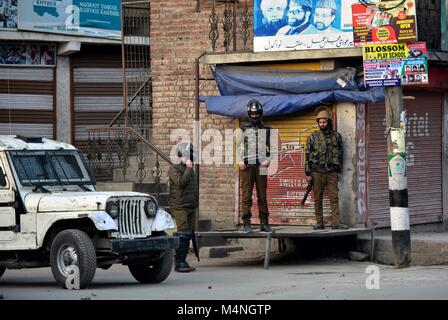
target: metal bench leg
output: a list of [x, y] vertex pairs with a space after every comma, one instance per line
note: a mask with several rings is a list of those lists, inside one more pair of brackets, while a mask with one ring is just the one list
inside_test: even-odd
[[371, 229], [371, 240], [370, 257], [370, 261], [373, 261], [374, 259], [375, 242], [375, 230], [373, 229]]
[[271, 246], [272, 234], [270, 233], [268, 233], [266, 240], [266, 248], [265, 255], [264, 268], [267, 269], [268, 269], [269, 265], [270, 255], [271, 250]]

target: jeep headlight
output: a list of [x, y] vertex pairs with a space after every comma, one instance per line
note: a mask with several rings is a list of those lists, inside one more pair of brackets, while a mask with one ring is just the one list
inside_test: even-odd
[[118, 217], [119, 213], [119, 207], [117, 202], [108, 202], [106, 206], [106, 212], [114, 219], [116, 219]]
[[149, 218], [153, 218], [156, 214], [157, 210], [157, 206], [153, 199], [146, 201], [145, 204], [144, 208], [146, 216]]

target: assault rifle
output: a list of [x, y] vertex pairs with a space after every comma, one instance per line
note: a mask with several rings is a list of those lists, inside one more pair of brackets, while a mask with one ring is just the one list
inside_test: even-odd
[[313, 187], [313, 179], [311, 179], [308, 183], [306, 189], [306, 191], [303, 198], [301, 202], [301, 204], [303, 207], [305, 203], [307, 199], [307, 198]]

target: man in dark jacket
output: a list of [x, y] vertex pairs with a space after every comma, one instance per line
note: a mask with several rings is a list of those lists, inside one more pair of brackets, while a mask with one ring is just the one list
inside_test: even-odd
[[338, 175], [342, 172], [343, 164], [343, 145], [341, 135], [332, 129], [332, 122], [330, 110], [324, 106], [316, 108], [317, 116], [317, 121], [320, 130], [313, 133], [307, 138], [306, 159], [306, 178], [308, 181], [313, 179], [313, 184], [316, 224], [313, 229], [324, 229], [323, 210], [323, 195], [325, 187], [328, 187], [332, 217], [332, 229], [348, 229], [346, 225], [340, 223], [339, 216], [338, 187]]
[[196, 209], [198, 205], [198, 198], [196, 182], [196, 175], [193, 169], [193, 149], [191, 143], [180, 143], [177, 148], [177, 154], [181, 161], [179, 164], [172, 165], [169, 170], [170, 192], [170, 202], [171, 210], [176, 222], [177, 228], [177, 235], [179, 238], [179, 246], [176, 251], [175, 262], [175, 270], [178, 272], [190, 272], [196, 269], [190, 266], [186, 261], [187, 254], [194, 230]]

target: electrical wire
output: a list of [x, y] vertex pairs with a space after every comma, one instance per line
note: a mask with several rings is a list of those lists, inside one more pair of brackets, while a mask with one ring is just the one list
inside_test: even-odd
[[[396, 5], [388, 8], [384, 7], [382, 7], [379, 5], [373, 4], [375, 3], [370, 3], [370, 0], [358, 0], [366, 7], [370, 6], [374, 6], [376, 5], [379, 11], [387, 11], [395, 9], [401, 6], [405, 3], [406, 0], [402, 0]], [[380, 2], [381, 4], [381, 1]]]

